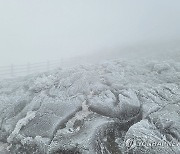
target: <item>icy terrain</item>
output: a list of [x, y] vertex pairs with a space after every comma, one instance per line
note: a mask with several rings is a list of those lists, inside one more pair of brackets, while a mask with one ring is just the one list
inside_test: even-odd
[[180, 63], [173, 61], [150, 61], [144, 60], [133, 62], [118, 60], [114, 60], [95, 65], [86, 65], [65, 69], [59, 69], [46, 73], [38, 74], [12, 80], [4, 80], [0, 82], [0, 154], [34, 154], [92, 154], [115, 154], [128, 153], [147, 154], [156, 153], [161, 154], [180, 153], [180, 146], [179, 142], [180, 138]]

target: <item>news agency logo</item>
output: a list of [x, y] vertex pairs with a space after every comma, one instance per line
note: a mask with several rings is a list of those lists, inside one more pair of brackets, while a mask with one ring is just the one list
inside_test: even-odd
[[136, 140], [132, 138], [128, 139], [125, 141], [125, 146], [127, 149], [129, 151], [138, 147], [167, 147], [165, 146], [172, 147], [180, 147], [180, 143], [179, 142], [175, 142], [175, 141], [170, 142], [163, 140], [165, 141], [148, 141]]
[[127, 139], [125, 143], [125, 147], [126, 147], [128, 151], [135, 148], [136, 146], [137, 148], [136, 140], [132, 139]]

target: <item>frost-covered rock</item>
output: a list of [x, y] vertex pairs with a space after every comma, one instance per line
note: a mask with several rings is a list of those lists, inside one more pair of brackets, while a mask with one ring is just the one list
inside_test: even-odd
[[148, 154], [156, 153], [163, 154], [175, 153], [178, 154], [180, 151], [180, 150], [178, 147], [178, 141], [174, 142], [176, 147], [174, 149], [171, 145], [172, 143], [167, 140], [164, 135], [160, 133], [158, 129], [146, 119], [145, 119], [132, 126], [128, 131], [125, 136], [124, 144], [125, 150], [124, 148], [125, 153], [129, 153]]
[[141, 154], [148, 153], [157, 153], [157, 150], [159, 154], [170, 153], [176, 153], [176, 154], [180, 153], [180, 119], [180, 114], [179, 109], [180, 109], [179, 105], [175, 104], [170, 104], [155, 112], [153, 112], [147, 116], [147, 119], [145, 119], [131, 126], [126, 134], [125, 139], [125, 146], [126, 150], [130, 153], [132, 152], [137, 153], [143, 153]]
[[168, 141], [172, 141], [175, 140], [180, 141], [180, 106], [176, 104], [170, 104], [168, 105], [157, 112], [154, 113], [149, 116], [149, 117], [154, 124], [159, 130], [161, 133], [165, 135]]
[[[10, 80], [5, 80], [0, 82], [0, 144], [6, 147], [3, 151], [11, 154], [24, 153], [44, 154], [49, 153], [78, 153], [89, 154], [96, 153], [100, 154], [109, 153], [123, 153], [127, 152], [124, 146], [124, 142], [129, 138], [133, 137], [140, 138], [144, 140], [160, 142], [165, 140], [167, 142], [180, 140], [179, 104], [180, 96], [180, 63], [172, 61], [168, 62], [154, 61], [137, 61], [135, 62], [115, 60], [96, 65], [78, 66], [73, 68], [57, 70], [40, 74], [36, 74], [22, 78]], [[169, 147], [164, 148], [150, 147], [141, 147], [130, 149], [137, 153], [141, 152], [141, 153], [150, 151], [154, 153], [167, 152], [179, 152], [177, 147]]]
[[8, 144], [6, 143], [0, 142], [0, 153], [3, 154], [8, 154], [9, 152], [7, 150]]
[[68, 119], [81, 109], [81, 102], [74, 99], [70, 100], [72, 101], [68, 101], [60, 102], [57, 100], [50, 103], [47, 103], [51, 101], [47, 100], [44, 100], [41, 105], [41, 106], [37, 112], [36, 116], [33, 121], [32, 121], [25, 126], [21, 131], [21, 132], [27, 136], [35, 137], [36, 136], [41, 136], [47, 138], [51, 138], [53, 135], [54, 131], [63, 125], [64, 122], [68, 121]]
[[159, 63], [155, 64], [153, 70], [160, 74], [167, 71], [172, 71], [175, 69], [172, 67], [167, 63], [163, 62], [164, 63]]
[[19, 133], [22, 128], [23, 127], [27, 125], [31, 120], [35, 118], [36, 113], [34, 112], [28, 112], [25, 118], [22, 119], [17, 122], [19, 123], [17, 123], [15, 128], [8, 138], [7, 137], [7, 142], [10, 143], [11, 143], [16, 136], [20, 134]]
[[130, 90], [125, 90], [121, 91], [121, 93], [119, 95], [119, 103], [117, 109], [118, 111], [119, 109], [120, 114], [119, 112], [119, 116], [121, 116], [125, 119], [127, 119], [127, 117], [133, 117], [139, 113], [140, 112], [141, 104], [136, 94], [133, 90], [129, 89]]
[[115, 112], [116, 102], [118, 101], [114, 94], [109, 90], [101, 92], [99, 95], [96, 95], [90, 96], [89, 100], [88, 98], [89, 104], [88, 104], [90, 108], [93, 112], [94, 112], [104, 115], [104, 116], [115, 117]]

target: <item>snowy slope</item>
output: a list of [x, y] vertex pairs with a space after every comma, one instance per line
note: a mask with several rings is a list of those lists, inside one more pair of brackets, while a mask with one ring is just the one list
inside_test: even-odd
[[[56, 70], [49, 72], [12, 80], [4, 80], [0, 82], [0, 153], [10, 153], [14, 154], [19, 153], [25, 153], [29, 154], [60, 153], [106, 154], [135, 153], [180, 153], [180, 148], [179, 144], [180, 134], [180, 63], [173, 61], [150, 61], [146, 60], [136, 61], [127, 61], [115, 60], [106, 62], [96, 65], [87, 65], [79, 66], [67, 69]], [[167, 145], [165, 146], [147, 146], [152, 143], [172, 143], [177, 144], [174, 146]], [[140, 141], [144, 143], [150, 143], [147, 145], [143, 144], [139, 145]], [[130, 142], [132, 138], [135, 142]]]

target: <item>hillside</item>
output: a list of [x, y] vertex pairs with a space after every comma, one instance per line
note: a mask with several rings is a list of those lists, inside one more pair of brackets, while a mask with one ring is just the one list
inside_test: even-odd
[[109, 154], [132, 153], [144, 154], [145, 153], [156, 153], [161, 154], [172, 153], [180, 153], [180, 147], [179, 143], [180, 137], [180, 63], [173, 61], [159, 61], [145, 60], [133, 61], [113, 60], [93, 65], [84, 65], [63, 69], [58, 69], [46, 73], [36, 74], [11, 80], [6, 80], [0, 81], [0, 154], [12, 154], [20, 153], [35, 154], [55, 153], [64, 154], [78, 153], [87, 154]]

